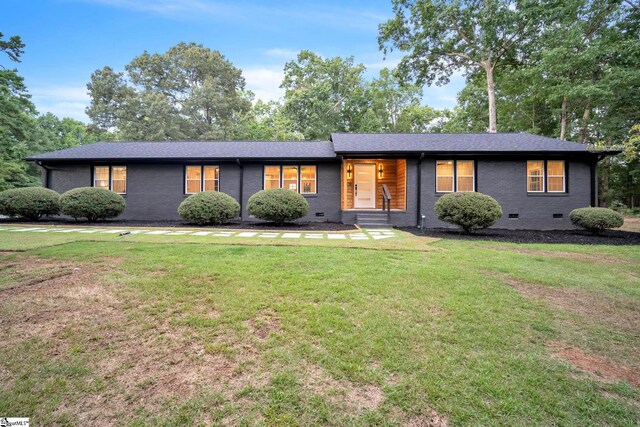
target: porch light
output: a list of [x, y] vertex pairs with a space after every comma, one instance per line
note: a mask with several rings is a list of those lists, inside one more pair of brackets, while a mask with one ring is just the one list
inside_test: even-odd
[[384, 172], [383, 168], [383, 164], [381, 162], [378, 167], [378, 178], [383, 178], [383, 172]]
[[347, 178], [350, 179], [351, 179], [352, 175], [352, 166], [353, 165], [349, 164], [347, 166], [346, 172], [347, 170]]

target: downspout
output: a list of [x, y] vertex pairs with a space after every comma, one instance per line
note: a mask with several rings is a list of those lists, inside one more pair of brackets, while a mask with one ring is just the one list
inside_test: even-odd
[[244, 183], [243, 185], [244, 177], [244, 169], [242, 164], [240, 161], [240, 159], [236, 159], [236, 162], [240, 168], [241, 175], [240, 176], [239, 200], [240, 208], [240, 221], [244, 220], [243, 219], [243, 191]]
[[425, 156], [425, 152], [421, 153], [421, 154], [417, 164], [417, 221], [417, 227], [422, 229], [421, 199], [421, 165], [423, 160]]
[[44, 169], [45, 171], [44, 187], [46, 188], [50, 188], [49, 187], [50, 176], [49, 178], [50, 169], [47, 167], [43, 165], [41, 161], [36, 161], [36, 164]]

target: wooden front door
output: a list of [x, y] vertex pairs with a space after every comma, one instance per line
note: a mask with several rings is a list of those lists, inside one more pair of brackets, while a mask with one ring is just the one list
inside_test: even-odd
[[375, 209], [376, 186], [376, 165], [372, 163], [373, 164], [354, 164], [354, 209]]

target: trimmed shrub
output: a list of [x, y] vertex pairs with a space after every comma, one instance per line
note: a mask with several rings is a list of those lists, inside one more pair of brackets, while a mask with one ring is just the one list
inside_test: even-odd
[[22, 217], [32, 220], [36, 220], [46, 215], [55, 215], [59, 213], [59, 203], [60, 195], [55, 191], [41, 187], [26, 187], [7, 190], [0, 192], [0, 214], [12, 217]]
[[262, 190], [251, 196], [248, 202], [248, 213], [260, 219], [261, 219], [281, 225], [285, 223], [293, 221], [304, 216], [308, 213], [309, 207], [308, 203], [303, 196], [293, 191], [286, 189], [272, 189], [270, 190]]
[[460, 226], [466, 234], [475, 230], [489, 227], [493, 225], [503, 214], [501, 206], [494, 198], [482, 193], [468, 192], [470, 193], [453, 193], [442, 196], [435, 204], [434, 209], [438, 218], [443, 221]]
[[181, 203], [178, 208], [178, 214], [185, 220], [189, 222], [201, 225], [205, 225], [209, 224], [216, 225], [220, 225], [225, 224], [239, 216], [240, 212], [240, 205], [234, 198], [224, 193], [213, 191], [200, 192], [190, 196]]
[[64, 214], [76, 218], [85, 218], [90, 222], [116, 217], [123, 213], [126, 206], [125, 199], [120, 195], [109, 190], [92, 187], [82, 187], [70, 190], [64, 193], [60, 198], [60, 211]]
[[624, 224], [624, 219], [623, 215], [608, 208], [590, 207], [586, 208], [580, 208], [573, 210], [570, 214], [570, 221], [576, 226], [583, 228], [596, 235], [601, 233], [607, 229], [620, 227]]

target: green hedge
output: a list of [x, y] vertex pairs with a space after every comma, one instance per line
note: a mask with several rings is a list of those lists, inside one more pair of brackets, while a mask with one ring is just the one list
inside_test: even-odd
[[27, 187], [7, 190], [0, 192], [0, 214], [12, 217], [22, 217], [32, 220], [36, 220], [47, 215], [55, 215], [59, 213], [59, 203], [60, 195], [56, 192], [52, 190], [40, 187]]
[[83, 187], [66, 191], [60, 198], [60, 211], [64, 214], [76, 218], [85, 218], [90, 222], [117, 217], [122, 214], [126, 206], [125, 198], [116, 193], [105, 189], [90, 187]]
[[248, 210], [249, 214], [266, 221], [273, 222], [279, 225], [290, 222], [307, 215], [309, 208], [308, 203], [304, 197], [293, 191], [286, 189], [273, 189], [269, 190], [262, 190], [251, 196], [248, 202]]
[[474, 230], [486, 228], [492, 226], [503, 214], [500, 204], [493, 198], [485, 194], [468, 192], [470, 193], [450, 193], [439, 198], [434, 207], [438, 219], [461, 227], [465, 233], [469, 233]]
[[573, 210], [570, 214], [570, 219], [573, 224], [589, 231], [594, 234], [600, 234], [606, 229], [622, 227], [624, 220], [623, 215], [610, 209], [594, 207], [589, 207], [585, 208], [580, 208]]
[[230, 196], [224, 193], [212, 191], [208, 191], [195, 194], [190, 196], [181, 203], [178, 208], [178, 214], [185, 220], [189, 222], [201, 225], [213, 224], [214, 225], [220, 225], [225, 224], [239, 216], [240, 212], [240, 206], [238, 202]]

